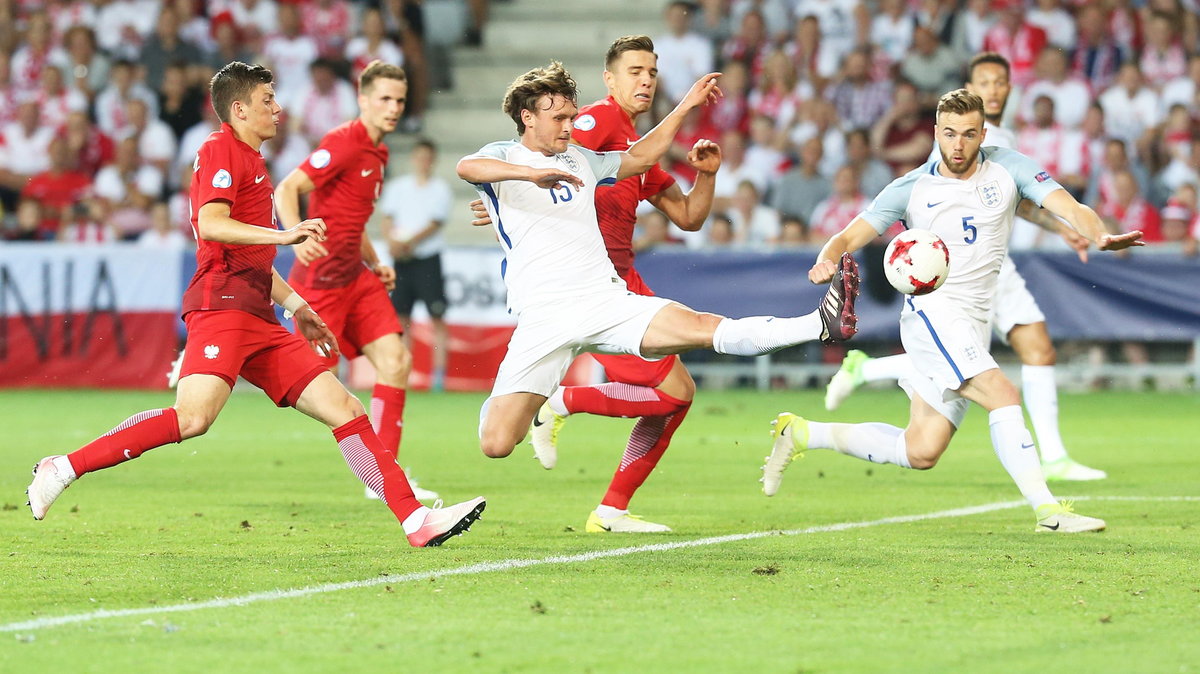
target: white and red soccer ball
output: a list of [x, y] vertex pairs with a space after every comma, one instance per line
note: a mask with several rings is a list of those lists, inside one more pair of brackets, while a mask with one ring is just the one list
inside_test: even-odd
[[925, 295], [937, 289], [945, 282], [948, 273], [950, 260], [948, 248], [942, 239], [929, 230], [915, 229], [904, 231], [893, 239], [886, 249], [884, 259], [884, 270], [889, 283], [900, 292], [907, 295]]

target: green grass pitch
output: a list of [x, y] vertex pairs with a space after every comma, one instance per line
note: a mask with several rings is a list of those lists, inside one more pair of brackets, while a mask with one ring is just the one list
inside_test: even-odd
[[[863, 391], [834, 414], [824, 413], [818, 392], [702, 392], [665, 458], [632, 504], [634, 512], [673, 526], [672, 534], [648, 536], [585, 535], [583, 525], [617, 464], [632, 421], [576, 416], [563, 430], [558, 468], [541, 470], [526, 444], [505, 461], [481, 456], [475, 438], [480, 394], [413, 394], [408, 403], [401, 463], [449, 502], [483, 494], [489, 508], [470, 533], [434, 550], [412, 550], [382, 504], [367, 501], [325, 428], [291, 410], [277, 410], [261, 394], [235, 394], [208, 435], [82, 479], [66, 492], [43, 522], [33, 522], [23, 501], [30, 466], [43, 455], [72, 450], [137, 411], [171, 404], [168, 393], [6, 391], [0, 394], [5, 421], [0, 448], [0, 672], [354, 672], [361, 671], [508, 672], [744, 671], [755, 672], [1193, 672], [1200, 668], [1200, 538], [1194, 525], [1200, 504], [1200, 396], [1176, 394], [1063, 395], [1063, 434], [1075, 458], [1110, 472], [1105, 482], [1051, 485], [1058, 496], [1078, 496], [1077, 510], [1107, 519], [1108, 532], [1069, 536], [1034, 534], [1034, 518], [1026, 506], [900, 522], [879, 521], [1021, 499], [991, 451], [984, 413], [974, 409], [940, 466], [922, 474], [817, 451], [792, 465], [776, 498], [762, 497], [756, 481], [769, 444], [768, 423], [783, 408], [818, 419], [904, 421], [908, 403], [899, 391]], [[791, 533], [665, 549], [640, 547], [780, 529]], [[18, 625], [59, 616], [83, 616], [79, 621], [56, 626]], [[97, 611], [171, 609], [106, 617]], [[268, 593], [303, 588], [320, 590], [294, 597]], [[483, 564], [528, 559], [537, 564]]]

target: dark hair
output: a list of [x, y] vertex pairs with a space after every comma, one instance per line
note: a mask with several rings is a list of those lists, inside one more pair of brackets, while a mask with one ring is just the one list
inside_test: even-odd
[[535, 112], [538, 101], [544, 96], [560, 95], [573, 102], [577, 100], [577, 84], [559, 61], [553, 61], [547, 66], [533, 69], [520, 76], [509, 85], [504, 97], [502, 107], [503, 111], [511, 117], [516, 124], [518, 136], [525, 132], [525, 125], [521, 118], [521, 110]]
[[610, 69], [611, 65], [624, 53], [632, 51], [642, 51], [654, 53], [654, 45], [652, 40], [649, 36], [643, 35], [628, 35], [619, 38], [613, 42], [606, 53], [605, 62], [605, 66], [606, 70]]
[[1007, 77], [1011, 71], [1009, 61], [1001, 54], [994, 52], [982, 52], [974, 56], [969, 62], [967, 70], [967, 80], [971, 81], [976, 67], [983, 64], [994, 64], [1003, 67]]
[[436, 154], [437, 148], [434, 142], [430, 138], [421, 137], [414, 142], [413, 150], [423, 148], [427, 149], [432, 153]]
[[274, 76], [269, 69], [257, 64], [251, 65], [238, 61], [234, 61], [221, 68], [209, 82], [213, 108], [219, 120], [228, 124], [230, 107], [235, 100], [248, 104], [250, 95], [259, 84], [271, 84]]
[[406, 74], [403, 68], [376, 59], [370, 62], [359, 75], [359, 93], [366, 93], [371, 89], [375, 81], [379, 79], [389, 79], [407, 82]]

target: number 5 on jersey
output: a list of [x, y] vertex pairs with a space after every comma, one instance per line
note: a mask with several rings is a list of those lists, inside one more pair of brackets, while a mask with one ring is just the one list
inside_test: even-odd
[[977, 227], [969, 223], [974, 219], [974, 216], [964, 216], [962, 219], [962, 223], [963, 231], [967, 234], [963, 237], [966, 244], [973, 244], [977, 239]]

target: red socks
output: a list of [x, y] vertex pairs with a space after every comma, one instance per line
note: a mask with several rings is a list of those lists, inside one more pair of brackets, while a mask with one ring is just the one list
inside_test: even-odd
[[666, 450], [674, 433], [682, 422], [690, 408], [691, 403], [672, 399], [677, 403], [676, 412], [662, 416], [642, 417], [635, 425], [620, 464], [601, 503], [625, 511], [633, 495], [651, 473]]
[[614, 382], [591, 386], [563, 387], [563, 402], [570, 414], [580, 412], [611, 417], [645, 417], [664, 416], [678, 411], [681, 405], [689, 404], [665, 394], [655, 388]]
[[422, 505], [414, 496], [404, 472], [396, 463], [393, 455], [389, 454], [372, 428], [368, 417], [363, 415], [333, 430], [333, 434], [349, 466], [362, 482], [379, 496], [401, 523]]
[[403, 416], [407, 390], [376, 383], [373, 389], [370, 405], [370, 412], [371, 424], [385, 451], [389, 452], [394, 460], [398, 455], [398, 449], [401, 439], [403, 427]]
[[113, 429], [67, 456], [78, 478], [86, 473], [110, 467], [139, 456], [146, 451], [170, 443], [178, 443], [181, 439], [177, 413], [173, 407], [163, 409], [147, 410], [132, 416]]

